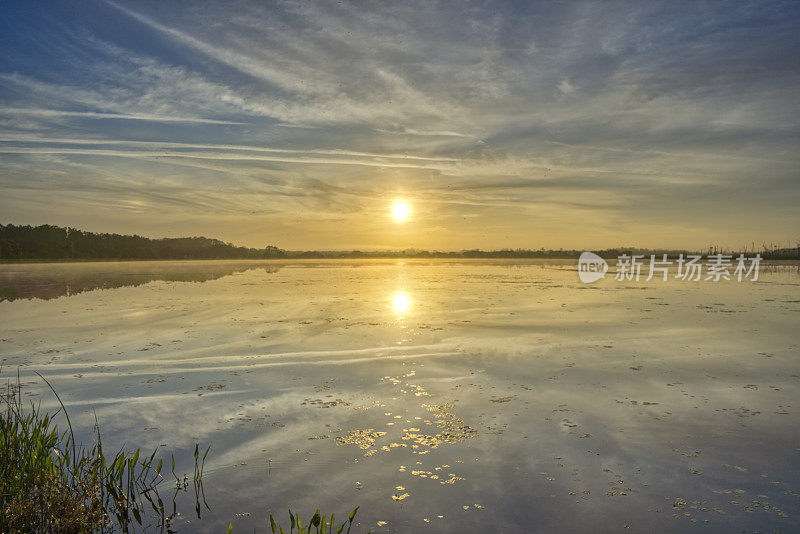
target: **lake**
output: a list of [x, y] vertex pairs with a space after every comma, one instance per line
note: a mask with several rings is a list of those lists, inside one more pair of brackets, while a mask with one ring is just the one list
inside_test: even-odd
[[358, 505], [357, 532], [590, 532], [793, 531], [800, 515], [800, 276], [797, 265], [763, 265], [759, 281], [615, 281], [611, 275], [593, 284], [580, 283], [573, 261], [430, 260], [220, 261], [0, 265], [0, 355], [4, 382], [20, 375], [28, 398], [54, 411], [59, 404], [34, 371], [40, 372], [58, 391], [82, 440], [89, 443], [96, 415], [107, 448], [158, 448], [163, 455], [175, 454], [179, 472], [190, 472], [195, 443], [210, 447], [204, 482], [206, 503], [196, 517], [193, 495], [178, 494], [179, 518], [172, 527], [181, 532], [224, 532], [232, 520], [235, 532], [267, 532], [270, 512], [286, 522], [288, 507], [309, 519], [316, 508], [343, 518]]

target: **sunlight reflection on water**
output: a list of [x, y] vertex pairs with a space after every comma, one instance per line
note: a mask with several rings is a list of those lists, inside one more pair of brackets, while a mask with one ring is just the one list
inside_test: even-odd
[[392, 307], [398, 318], [405, 318], [412, 306], [412, 301], [407, 291], [403, 290], [397, 290], [392, 297]]

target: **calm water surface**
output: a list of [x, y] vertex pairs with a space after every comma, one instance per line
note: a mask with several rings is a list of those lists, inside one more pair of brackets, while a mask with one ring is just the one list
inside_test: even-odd
[[317, 507], [343, 515], [358, 505], [359, 532], [483, 532], [554, 531], [587, 532], [794, 531], [800, 522], [800, 278], [796, 265], [762, 273], [759, 282], [657, 282], [580, 284], [572, 262], [502, 261], [372, 261], [184, 262], [0, 265], [0, 354], [3, 379], [21, 374], [30, 398], [49, 408], [57, 405], [33, 371], [39, 371], [55, 385], [86, 442], [96, 413], [108, 446], [154, 448], [187, 460], [196, 443], [211, 445], [205, 488], [209, 509], [196, 518], [192, 499], [182, 503], [181, 532], [222, 532], [234, 520], [235, 532], [267, 532], [268, 513], [285, 515], [288, 506], [308, 517]]

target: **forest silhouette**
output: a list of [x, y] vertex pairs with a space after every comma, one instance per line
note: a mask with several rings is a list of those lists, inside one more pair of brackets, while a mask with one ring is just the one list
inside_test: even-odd
[[[457, 251], [430, 251], [411, 248], [399, 250], [312, 250], [308, 251], [284, 250], [273, 245], [257, 248], [238, 246], [216, 239], [203, 237], [160, 238], [156, 239], [139, 236], [89, 232], [67, 227], [48, 225], [33, 226], [8, 224], [0, 226], [0, 260], [13, 261], [38, 260], [64, 261], [99, 260], [169, 260], [220, 259], [387, 258], [577, 258], [583, 250], [563, 249], [510, 249], [488, 250], [472, 249]], [[728, 250], [713, 245], [701, 250], [650, 249], [633, 247], [620, 247], [593, 251], [605, 258], [614, 258], [624, 254], [660, 255], [665, 254], [672, 258], [682, 254], [732, 254], [745, 253], [753, 256], [757, 251], [765, 259], [800, 259], [800, 247], [763, 244], [758, 248], [754, 245], [737, 250]]]

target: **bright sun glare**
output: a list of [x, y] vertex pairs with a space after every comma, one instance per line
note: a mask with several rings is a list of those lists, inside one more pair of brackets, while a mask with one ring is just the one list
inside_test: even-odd
[[410, 308], [412, 303], [410, 297], [406, 292], [402, 290], [398, 290], [394, 295], [392, 301], [392, 307], [398, 316], [404, 316], [408, 312]]
[[411, 208], [405, 201], [401, 200], [396, 200], [392, 207], [392, 216], [396, 222], [405, 222], [410, 216], [411, 212]]

